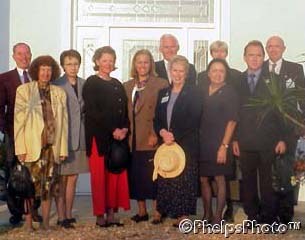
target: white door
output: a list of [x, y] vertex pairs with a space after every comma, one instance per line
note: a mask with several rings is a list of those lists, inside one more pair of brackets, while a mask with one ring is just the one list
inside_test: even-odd
[[[113, 72], [112, 76], [117, 78], [123, 82], [127, 81], [129, 77], [130, 70], [132, 58], [137, 51], [144, 48], [150, 50], [153, 56], [155, 61], [162, 59], [162, 56], [159, 52], [159, 40], [162, 35], [166, 33], [174, 34], [180, 43], [185, 43], [187, 40], [187, 35], [185, 30], [180, 28], [130, 28], [110, 27], [110, 45], [116, 50], [117, 58], [117, 64], [118, 69], [114, 72]], [[182, 44], [180, 47], [179, 54], [186, 56], [188, 56], [186, 44]]]

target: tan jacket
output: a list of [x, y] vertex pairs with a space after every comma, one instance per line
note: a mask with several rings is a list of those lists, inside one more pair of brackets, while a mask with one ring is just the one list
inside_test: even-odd
[[[41, 145], [41, 136], [44, 126], [41, 102], [37, 81], [33, 81], [22, 85], [17, 88], [14, 115], [14, 128], [15, 150], [16, 155], [26, 154], [26, 162], [33, 162], [38, 160], [40, 156], [42, 146]], [[68, 149], [67, 145], [68, 141], [68, 126], [66, 102], [66, 95], [63, 89], [53, 85], [50, 85], [51, 101], [55, 122], [55, 142], [53, 146], [54, 159], [59, 164], [59, 156], [68, 156]]]
[[[150, 150], [154, 150], [157, 146], [152, 147], [148, 145], [148, 141], [150, 136], [156, 136], [153, 126], [153, 121], [155, 113], [155, 109], [159, 90], [164, 88], [168, 86], [168, 82], [160, 78], [154, 77], [149, 79], [143, 92], [141, 92], [141, 97], [140, 97], [136, 114], [136, 135], [137, 145], [136, 150], [141, 151]], [[132, 112], [133, 105], [132, 104], [132, 95], [133, 89], [135, 85], [135, 80], [131, 80], [123, 84], [128, 98], [128, 114], [130, 122], [130, 131], [131, 133], [129, 139], [130, 146], [131, 146], [132, 140], [133, 127]]]

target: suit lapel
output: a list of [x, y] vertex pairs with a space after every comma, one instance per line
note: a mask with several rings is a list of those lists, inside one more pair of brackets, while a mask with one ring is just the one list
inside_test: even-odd
[[161, 63], [161, 69], [163, 73], [164, 77], [165, 75], [167, 80], [168, 78], [168, 76], [165, 65], [165, 61], [163, 60], [161, 61], [162, 65]]
[[187, 96], [187, 86], [185, 83], [175, 102], [173, 107], [171, 119], [170, 124], [171, 129], [174, 124], [173, 119], [179, 119], [179, 113], [184, 112], [183, 109], [184, 107], [185, 109], [186, 103], [185, 99]]
[[153, 89], [154, 87], [154, 83], [152, 78], [149, 78], [148, 82], [146, 84], [145, 88], [141, 93], [139, 100], [138, 108], [137, 109], [136, 114], [140, 112], [140, 111], [143, 107], [150, 93], [150, 89]]
[[15, 68], [15, 70], [13, 72], [13, 78], [12, 78], [14, 83], [13, 84], [17, 87], [23, 83], [21, 82], [19, 74], [17, 68]]
[[[167, 108], [169, 101], [169, 100], [171, 96], [171, 88], [168, 88], [164, 94], [162, 96], [160, 100], [161, 102], [160, 111], [160, 115], [163, 117], [161, 118], [164, 123], [164, 126], [166, 126], [166, 129], [169, 130], [169, 127], [167, 121]], [[163, 103], [163, 99], [168, 97], [168, 101], [167, 101]]]
[[[77, 97], [75, 93], [75, 91], [71, 85], [66, 77], [63, 79], [65, 79], [65, 83], [64, 87], [66, 90], [68, 94], [71, 98], [70, 98], [73, 102], [77, 102], [78, 105], [78, 101], [79, 102]], [[79, 84], [80, 86], [80, 84], [81, 83], [77, 82], [77, 90], [79, 95], [80, 88]]]
[[246, 70], [243, 74], [241, 85], [243, 86], [242, 89], [242, 91], [247, 91], [247, 95], [251, 95], [251, 93], [248, 81], [248, 74]]
[[57, 111], [56, 111], [58, 107], [58, 97], [59, 97], [55, 88], [56, 88], [55, 86], [51, 85], [50, 86], [50, 92], [51, 98], [51, 102], [54, 118], [56, 117], [57, 113]]
[[287, 76], [285, 79], [285, 77], [287, 70], [287, 65], [284, 59], [283, 58], [281, 67], [280, 72], [280, 77], [285, 80], [286, 80]]
[[83, 81], [81, 81], [78, 77], [78, 100], [80, 104], [80, 107], [83, 108], [84, 104], [82, 94], [83, 85]]

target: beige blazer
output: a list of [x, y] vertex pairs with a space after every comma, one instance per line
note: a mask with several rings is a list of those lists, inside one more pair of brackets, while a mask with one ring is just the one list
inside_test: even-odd
[[[16, 155], [26, 154], [26, 162], [33, 162], [38, 160], [40, 156], [42, 146], [41, 145], [41, 136], [44, 126], [41, 102], [37, 81], [33, 81], [29, 83], [21, 85], [17, 88], [14, 113], [14, 129], [15, 151]], [[58, 156], [68, 156], [68, 149], [67, 145], [68, 141], [68, 124], [66, 102], [66, 94], [62, 88], [52, 85], [50, 87], [52, 109], [55, 120], [55, 142], [53, 146], [54, 159], [58, 164], [60, 161]]]
[[[135, 114], [136, 128], [136, 137], [137, 145], [136, 150], [140, 151], [153, 150], [158, 146], [150, 147], [148, 144], [148, 140], [150, 136], [156, 136], [153, 126], [153, 122], [158, 95], [159, 90], [168, 87], [168, 82], [164, 79], [159, 78], [155, 77], [151, 77], [148, 81], [145, 88], [142, 93], [141, 97], [140, 97], [138, 106], [137, 111]], [[128, 98], [128, 114], [130, 121], [130, 131], [131, 133], [129, 137], [129, 142], [131, 147], [133, 128], [134, 128], [132, 118], [132, 111], [133, 107], [132, 102], [132, 92], [135, 85], [135, 80], [131, 80], [123, 84]]]

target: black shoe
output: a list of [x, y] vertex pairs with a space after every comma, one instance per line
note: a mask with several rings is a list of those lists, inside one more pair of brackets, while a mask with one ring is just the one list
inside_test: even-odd
[[57, 225], [67, 229], [75, 228], [74, 227], [69, 221], [66, 220], [68, 219], [65, 219], [61, 221], [58, 220], [57, 223]]
[[106, 222], [102, 224], [100, 224], [96, 222], [96, 226], [100, 227], [101, 228], [107, 228], [108, 226], [108, 224]]
[[65, 219], [71, 224], [76, 223], [76, 219], [74, 218], [68, 218], [70, 219]]
[[107, 227], [117, 226], [115, 227], [122, 227], [125, 225], [123, 223], [117, 222], [108, 222], [106, 223]]
[[10, 217], [9, 222], [13, 225], [15, 226], [16, 225], [20, 224], [21, 220], [22, 222], [22, 217], [18, 216], [14, 216], [14, 215]]
[[131, 220], [135, 221], [137, 223], [144, 221], [148, 221], [149, 219], [149, 218], [148, 214], [146, 214], [142, 216], [141, 216], [138, 214], [134, 215], [132, 218], [131, 216]]
[[224, 214], [223, 219], [227, 222], [234, 222], [233, 211], [231, 209], [227, 209]]

